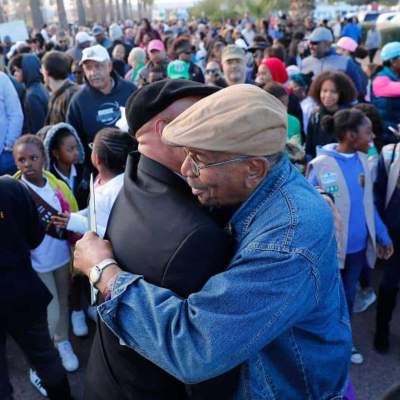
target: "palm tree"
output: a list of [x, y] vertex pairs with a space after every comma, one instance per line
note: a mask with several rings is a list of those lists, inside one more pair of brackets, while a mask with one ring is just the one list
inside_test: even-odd
[[64, 0], [56, 0], [57, 7], [57, 11], [60, 25], [62, 29], [67, 29], [68, 25], [66, 13], [64, 4]]
[[38, 30], [42, 28], [44, 24], [44, 21], [41, 9], [40, 0], [29, 0], [31, 10], [32, 20], [33, 27]]
[[79, 26], [83, 26], [86, 25], [86, 15], [84, 6], [82, 0], [76, 0], [76, 5], [78, 17], [78, 22]]

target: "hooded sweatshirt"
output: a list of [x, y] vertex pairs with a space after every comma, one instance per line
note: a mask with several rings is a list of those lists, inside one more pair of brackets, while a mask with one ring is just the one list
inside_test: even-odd
[[25, 117], [27, 122], [26, 127], [27, 132], [34, 134], [44, 126], [48, 108], [48, 104], [49, 94], [42, 83], [41, 72], [40, 74], [41, 65], [37, 56], [33, 54], [25, 54], [22, 58], [22, 69], [24, 82], [26, 87], [26, 91], [24, 105]]
[[[89, 191], [89, 183], [87, 177], [84, 176], [83, 171], [83, 166], [85, 159], [85, 153], [83, 145], [76, 131], [72, 125], [65, 123], [59, 123], [52, 126], [46, 126], [40, 130], [38, 134], [42, 136], [48, 163], [48, 170], [58, 179], [66, 183], [73, 193], [78, 203], [79, 209], [87, 207], [87, 202]], [[70, 177], [65, 177], [57, 168], [51, 157], [51, 148], [54, 141], [60, 132], [66, 130], [68, 130], [75, 138], [78, 144], [79, 156], [78, 164], [72, 166], [71, 175]]]
[[[85, 148], [86, 153], [90, 154], [87, 150], [87, 145], [94, 140], [96, 133], [101, 129], [107, 127], [115, 127], [117, 122], [121, 117], [120, 107], [124, 107], [129, 96], [136, 90], [136, 86], [131, 83], [120, 78], [116, 74], [112, 73], [112, 77], [114, 81], [114, 85], [110, 93], [106, 95], [94, 88], [88, 83], [72, 98], [67, 115], [67, 122], [75, 128]], [[89, 165], [89, 158], [85, 159]]]
[[[326, 155], [335, 159], [341, 169], [347, 185], [350, 198], [350, 214], [348, 222], [348, 236], [346, 249], [346, 254], [356, 253], [366, 249], [368, 242], [368, 229], [364, 209], [364, 188], [362, 184], [362, 178], [365, 173], [363, 166], [359, 157], [358, 153], [348, 154], [340, 153], [336, 151], [337, 144], [333, 143], [326, 145], [320, 149], [319, 155]], [[374, 218], [377, 241], [384, 246], [389, 245], [391, 241], [386, 228], [374, 206]], [[314, 169], [312, 169], [308, 178], [311, 184], [315, 186], [321, 186]]]

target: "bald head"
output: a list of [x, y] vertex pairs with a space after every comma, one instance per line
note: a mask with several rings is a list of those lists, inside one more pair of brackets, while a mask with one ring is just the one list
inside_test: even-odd
[[168, 146], [161, 141], [162, 132], [167, 124], [168, 124], [199, 100], [202, 98], [198, 96], [192, 96], [180, 99], [174, 102], [147, 122], [137, 131], [135, 136], [138, 142], [138, 151], [142, 154], [156, 161], [177, 173], [179, 173], [182, 164], [185, 157], [185, 154], [182, 148]]

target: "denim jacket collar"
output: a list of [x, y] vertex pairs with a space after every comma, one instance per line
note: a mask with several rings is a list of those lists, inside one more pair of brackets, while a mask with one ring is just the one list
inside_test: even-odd
[[267, 201], [276, 193], [287, 179], [290, 173], [291, 165], [286, 155], [283, 155], [282, 159], [281, 159], [250, 196], [241, 206], [232, 217], [229, 224], [229, 230], [231, 231], [233, 226], [235, 233], [235, 237], [239, 240], [245, 235], [251, 223], [258, 211], [264, 204]]

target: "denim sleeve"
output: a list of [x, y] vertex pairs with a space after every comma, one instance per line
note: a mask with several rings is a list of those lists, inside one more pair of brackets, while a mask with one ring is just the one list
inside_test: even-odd
[[315, 266], [305, 257], [299, 253], [271, 250], [253, 250], [251, 257], [247, 258], [242, 254], [226, 271], [210, 278], [201, 291], [190, 295], [187, 299], [181, 298], [168, 289], [158, 287], [147, 282], [140, 276], [124, 272], [119, 275], [114, 284], [112, 298], [98, 307], [100, 317], [122, 342], [185, 383], [198, 383], [224, 373], [253, 356], [279, 335], [293, 325], [314, 307], [319, 299], [319, 283]]
[[317, 177], [315, 170], [315, 169], [310, 167], [309, 172], [307, 179], [312, 186], [316, 187], [320, 186], [320, 184]]

